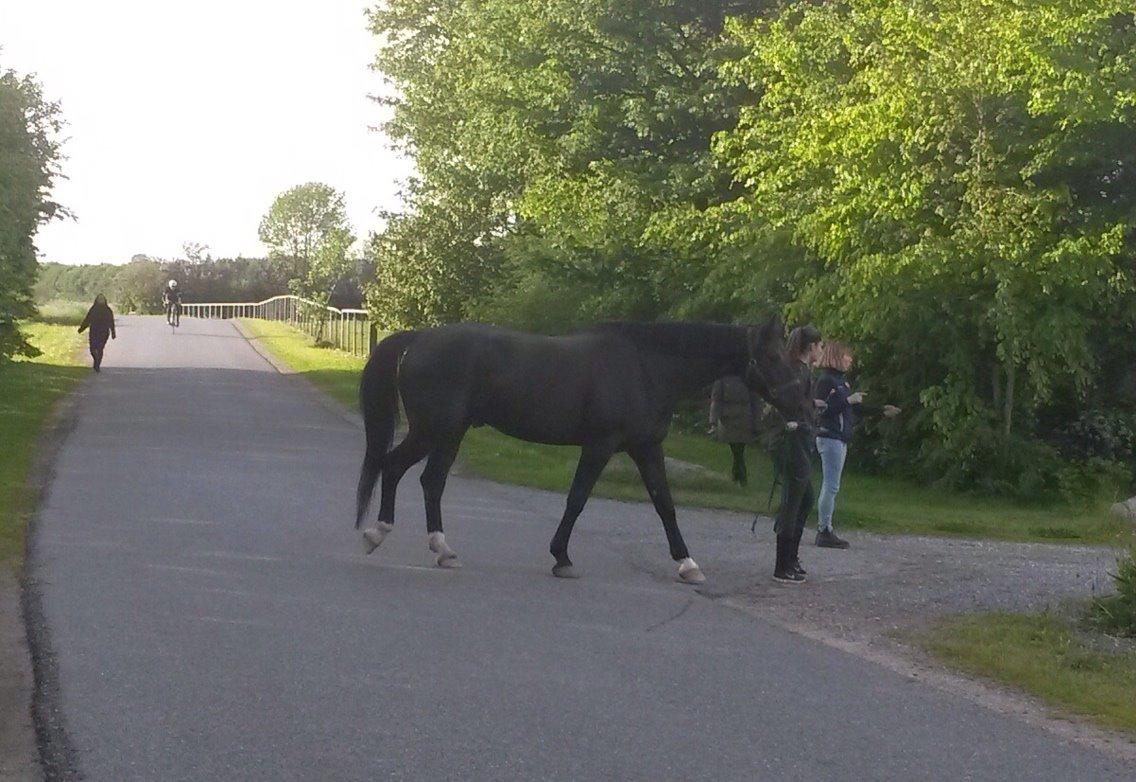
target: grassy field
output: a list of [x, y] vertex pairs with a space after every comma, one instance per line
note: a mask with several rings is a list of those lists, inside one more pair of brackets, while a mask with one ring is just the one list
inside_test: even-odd
[[61, 300], [51, 300], [37, 305], [40, 314], [34, 320], [38, 323], [53, 325], [65, 325], [78, 326], [93, 302], [86, 303]]
[[[1083, 507], [1056, 506], [1024, 507], [1012, 502], [939, 491], [880, 476], [846, 473], [838, 501], [836, 523], [840, 530], [860, 529], [889, 533], [925, 534], [1055, 542], [1116, 542], [1126, 533], [1123, 525], [1108, 516], [1106, 503]], [[749, 459], [750, 480], [748, 488], [737, 487], [729, 481], [730, 450], [704, 435], [673, 431], [665, 445], [668, 456], [702, 468], [670, 470], [673, 494], [680, 505], [730, 509], [749, 513], [766, 508], [773, 474], [769, 457], [751, 448]], [[579, 449], [522, 443], [484, 427], [470, 432], [463, 444], [460, 459], [464, 467], [492, 480], [566, 492], [574, 470]], [[355, 410], [359, 372], [364, 360], [335, 350], [314, 347], [308, 337], [284, 324], [250, 319], [243, 321], [268, 350], [334, 397]], [[646, 493], [629, 459], [615, 458], [596, 488], [597, 495], [628, 500], [647, 500]]]
[[1047, 615], [996, 614], [966, 615], [946, 621], [919, 639], [920, 643], [943, 661], [962, 670], [1015, 686], [1049, 703], [1087, 717], [1106, 726], [1136, 732], [1136, 653], [1130, 646], [1119, 651], [1105, 650], [1101, 643], [1092, 643], [1069, 620]]
[[31, 360], [18, 360], [0, 368], [0, 471], [0, 563], [13, 566], [21, 561], [27, 520], [34, 508], [35, 494], [26, 481], [34, 453], [34, 446], [45, 422], [57, 401], [72, 389], [89, 370], [80, 364], [78, 349], [82, 339], [74, 329], [84, 313], [53, 311], [48, 316], [52, 321], [26, 324], [24, 328], [43, 355]]

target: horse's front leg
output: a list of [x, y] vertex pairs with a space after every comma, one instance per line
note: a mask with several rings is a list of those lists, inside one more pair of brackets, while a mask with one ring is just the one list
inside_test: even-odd
[[567, 500], [565, 512], [550, 544], [550, 551], [556, 561], [552, 571], [555, 576], [565, 578], [575, 578], [576, 574], [567, 552], [568, 544], [575, 521], [581, 513], [594, 486], [614, 451], [613, 447], [606, 443], [598, 445], [592, 444], [583, 447]]
[[677, 524], [675, 509], [665, 470], [664, 454], [660, 442], [629, 449], [628, 453], [636, 464], [652, 502], [664, 526], [672, 558], [679, 563], [678, 572], [679, 578], [686, 583], [703, 583], [705, 578], [697, 564], [690, 556]]
[[420, 479], [424, 494], [429, 550], [437, 555], [436, 562], [437, 566], [445, 568], [456, 568], [461, 567], [457, 555], [446, 542], [441, 519], [441, 500], [448, 474], [458, 453], [464, 431], [454, 439], [437, 446], [430, 454]]

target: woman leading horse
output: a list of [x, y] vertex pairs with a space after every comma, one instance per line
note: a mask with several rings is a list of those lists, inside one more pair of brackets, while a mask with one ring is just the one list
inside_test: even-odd
[[[537, 443], [581, 446], [581, 454], [562, 519], [550, 543], [556, 577], [575, 576], [567, 550], [572, 528], [603, 469], [614, 454], [626, 451], [635, 463], [662, 523], [681, 580], [696, 584], [705, 580], [680, 534], [665, 471], [662, 445], [679, 397], [697, 395], [718, 377], [741, 374], [750, 386], [788, 416], [796, 416], [802, 395], [794, 389], [798, 378], [784, 356], [783, 324], [776, 318], [759, 327], [688, 323], [613, 323], [561, 337], [538, 336], [480, 324], [459, 324], [393, 334], [377, 344], [362, 373], [360, 396], [367, 445], [358, 485], [356, 529], [361, 525], [376, 483], [381, 476], [381, 501], [376, 523], [363, 531], [366, 550], [370, 554], [393, 529], [396, 487], [407, 470], [423, 458], [428, 459], [422, 475], [429, 547], [441, 567], [456, 567], [458, 557], [445, 541], [441, 516], [441, 498], [446, 480], [467, 429], [486, 424], [510, 436]], [[408, 422], [407, 436], [392, 450], [400, 397]]]

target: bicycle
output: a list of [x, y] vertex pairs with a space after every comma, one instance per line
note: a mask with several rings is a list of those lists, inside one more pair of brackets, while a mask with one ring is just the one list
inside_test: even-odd
[[180, 323], [180, 317], [181, 307], [180, 303], [175, 302], [171, 302], [166, 305], [167, 322], [171, 327], [171, 332], [176, 334], [176, 330]]

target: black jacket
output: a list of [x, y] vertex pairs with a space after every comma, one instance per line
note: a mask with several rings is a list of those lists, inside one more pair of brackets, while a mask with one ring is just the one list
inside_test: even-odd
[[858, 405], [851, 404], [848, 399], [852, 393], [851, 388], [843, 372], [831, 369], [825, 369], [821, 373], [816, 383], [814, 391], [815, 397], [825, 402], [827, 406], [819, 415], [817, 436], [841, 440], [846, 443], [851, 441]]
[[91, 341], [100, 342], [105, 342], [108, 336], [115, 336], [115, 324], [112, 310], [106, 305], [92, 305], [78, 329], [80, 333], [89, 328]]

